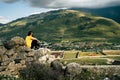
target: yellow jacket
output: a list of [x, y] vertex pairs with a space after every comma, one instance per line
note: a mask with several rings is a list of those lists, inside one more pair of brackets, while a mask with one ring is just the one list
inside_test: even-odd
[[31, 36], [27, 36], [25, 39], [26, 46], [29, 48], [31, 48], [31, 44], [34, 38]]

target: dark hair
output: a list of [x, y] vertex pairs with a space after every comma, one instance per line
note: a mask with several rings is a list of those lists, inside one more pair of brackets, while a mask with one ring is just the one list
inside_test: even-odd
[[28, 36], [32, 35], [30, 34], [34, 32], [30, 31], [28, 32]]

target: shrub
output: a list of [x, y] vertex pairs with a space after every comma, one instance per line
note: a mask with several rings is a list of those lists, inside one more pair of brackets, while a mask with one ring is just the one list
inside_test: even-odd
[[19, 79], [18, 79], [12, 76], [4, 75], [0, 75], [0, 80], [21, 80]]
[[61, 73], [57, 72], [53, 70], [52, 71], [52, 67], [51, 69], [50, 66], [45, 64], [31, 63], [32, 64], [27, 64], [27, 67], [21, 70], [20, 71], [20, 77], [24, 80], [64, 80], [60, 78], [62, 78], [62, 77]]
[[[21, 70], [20, 71], [20, 80], [104, 80], [105, 78], [109, 78], [111, 80], [120, 80], [120, 67], [114, 67], [108, 66], [110, 67], [106, 66], [108, 67], [100, 67], [96, 66], [92, 67], [80, 67], [80, 71], [79, 69], [78, 72], [75, 76], [74, 72], [75, 73], [73, 68], [72, 67], [73, 73], [71, 74], [68, 73], [68, 74], [63, 73], [66, 71], [61, 71], [52, 69], [49, 65], [45, 64], [33, 63], [29, 63], [31, 64], [27, 64], [26, 68], [25, 68]], [[75, 69], [77, 68], [75, 67], [74, 67]]]

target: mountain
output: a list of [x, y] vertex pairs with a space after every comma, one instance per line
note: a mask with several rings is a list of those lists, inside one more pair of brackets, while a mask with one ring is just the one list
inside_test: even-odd
[[5, 24], [0, 23], [0, 26], [3, 26]]
[[79, 10], [84, 12], [91, 13], [91, 14], [100, 16], [110, 18], [118, 22], [119, 24], [120, 22], [120, 13], [119, 15], [120, 11], [120, 6], [113, 6], [113, 7], [99, 8], [95, 9], [97, 8], [92, 9], [86, 8], [70, 8], [73, 10]]
[[34, 37], [35, 35], [38, 39], [43, 40], [50, 42], [70, 41], [88, 41], [105, 42], [114, 42], [118, 43], [120, 38], [120, 24], [111, 19], [106, 18], [97, 16], [94, 16], [90, 14], [83, 12], [75, 10], [55, 10], [57, 11], [52, 11], [45, 13], [37, 14], [22, 18], [16, 20], [9, 23], [5, 25], [0, 28], [0, 38], [8, 39], [15, 36], [22, 36], [24, 39], [30, 29], [31, 30], [34, 32]]

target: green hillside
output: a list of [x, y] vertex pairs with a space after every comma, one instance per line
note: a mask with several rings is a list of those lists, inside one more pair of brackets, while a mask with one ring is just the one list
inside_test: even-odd
[[41, 40], [44, 40], [49, 42], [54, 41], [52, 42], [58, 41], [56, 42], [65, 41], [85, 41], [89, 41], [104, 42], [102, 41], [114, 42], [118, 43], [120, 38], [120, 24], [110, 19], [96, 16], [91, 15], [83, 12], [72, 10], [55, 10], [57, 11], [52, 11], [45, 13], [33, 15], [26, 17], [18, 19], [5, 25], [0, 28], [0, 38], [7, 39], [8, 39], [14, 36], [18, 36], [17, 35], [25, 38], [26, 35], [29, 30], [32, 30], [37, 38]]
[[120, 16], [120, 13], [119, 15], [120, 11], [119, 8], [120, 10], [120, 6], [112, 6], [110, 7], [96, 8], [70, 8], [73, 10], [77, 10], [89, 13], [96, 15], [97, 15], [108, 18], [112, 19], [119, 23], [120, 23], [120, 18], [119, 20]]

